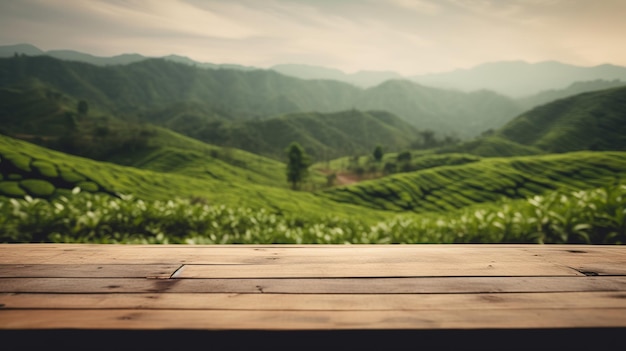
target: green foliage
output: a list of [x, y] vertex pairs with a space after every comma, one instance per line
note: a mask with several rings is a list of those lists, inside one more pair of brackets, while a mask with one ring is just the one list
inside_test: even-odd
[[84, 116], [88, 114], [89, 108], [88, 103], [84, 100], [80, 100], [77, 105], [77, 110], [78, 114]]
[[24, 189], [22, 189], [17, 181], [3, 181], [1, 182], [0, 183], [0, 195], [12, 197], [22, 197], [26, 195], [28, 195], [27, 194]]
[[77, 173], [71, 169], [70, 168], [62, 167], [60, 170], [60, 175], [62, 180], [65, 182], [73, 184], [77, 184], [77, 183], [85, 180], [86, 178], [83, 176]]
[[55, 187], [50, 183], [44, 180], [34, 179], [28, 179], [20, 181], [20, 186], [28, 192], [31, 196], [42, 197], [48, 197], [52, 195], [55, 191]]
[[45, 161], [40, 161], [39, 160], [32, 162], [32, 164], [33, 168], [43, 176], [45, 177], [49, 177], [53, 178], [58, 176], [58, 172], [54, 165], [50, 163]]
[[412, 157], [412, 155], [410, 151], [403, 151], [397, 155], [397, 161], [402, 162], [410, 162]]
[[377, 162], [379, 162], [382, 160], [384, 153], [381, 145], [377, 145], [374, 150], [373, 153], [374, 160]]
[[32, 159], [24, 154], [15, 152], [11, 150], [7, 150], [2, 154], [3, 158], [2, 168], [6, 170], [11, 170], [17, 172], [31, 172], [31, 166], [30, 166]]
[[99, 187], [96, 183], [87, 181], [82, 181], [84, 182], [78, 182], [76, 185], [76, 187], [82, 190], [90, 192], [98, 192], [99, 188]]
[[292, 184], [292, 189], [298, 189], [301, 183], [305, 180], [308, 175], [308, 168], [311, 163], [309, 157], [301, 146], [296, 142], [292, 142], [286, 150], [287, 156], [287, 181]]
[[146, 243], [223, 244], [286, 244], [449, 243], [565, 243], [626, 244], [626, 185], [613, 185], [584, 191], [566, 192], [551, 192], [543, 196], [471, 207], [447, 213], [404, 214], [372, 223], [367, 222], [358, 217], [341, 218], [333, 215], [314, 215], [304, 211], [294, 214], [276, 214], [263, 209], [253, 209], [245, 207], [229, 207], [182, 199], [147, 201], [129, 197], [123, 199], [85, 193], [59, 198], [49, 201], [27, 197], [23, 199], [9, 199], [0, 197], [0, 217], [3, 221], [0, 231], [0, 242], [21, 242]]

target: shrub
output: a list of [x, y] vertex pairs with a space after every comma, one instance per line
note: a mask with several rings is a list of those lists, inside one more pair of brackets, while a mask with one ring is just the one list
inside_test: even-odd
[[20, 182], [20, 186], [24, 188], [30, 195], [37, 197], [48, 197], [52, 195], [55, 191], [55, 187], [50, 183], [48, 181], [35, 179], [28, 179]]

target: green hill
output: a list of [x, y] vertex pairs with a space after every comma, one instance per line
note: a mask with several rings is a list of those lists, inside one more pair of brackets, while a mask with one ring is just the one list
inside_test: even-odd
[[485, 157], [502, 157], [523, 156], [544, 154], [545, 152], [533, 146], [529, 146], [520, 144], [497, 135], [488, 135], [486, 134], [478, 138], [455, 145], [440, 148], [434, 151], [437, 153], [465, 153]]
[[299, 142], [315, 160], [324, 160], [352, 154], [368, 154], [379, 144], [390, 150], [400, 150], [406, 148], [417, 138], [418, 132], [416, 128], [392, 114], [381, 111], [366, 111], [351, 110], [334, 113], [306, 113], [290, 114], [267, 119], [234, 123], [214, 123], [199, 132], [204, 140], [212, 144], [224, 145], [253, 152], [282, 160], [285, 155], [285, 148], [293, 141]]
[[2, 126], [2, 134], [33, 142], [42, 146], [88, 158], [157, 171], [178, 173], [197, 176], [209, 176], [234, 179], [242, 179], [256, 183], [283, 187], [287, 185], [284, 179], [284, 164], [247, 152], [227, 147], [219, 147], [207, 144], [164, 128], [145, 123], [122, 120], [92, 109], [86, 115], [80, 115], [76, 110], [77, 101], [59, 92], [41, 85], [26, 89], [14, 89], [0, 88], [0, 114], [7, 123]]
[[585, 150], [626, 150], [626, 87], [622, 87], [594, 92], [585, 93], [556, 101], [535, 108], [519, 116], [497, 131], [497, 135], [520, 144], [537, 148], [552, 153]]
[[496, 128], [522, 111], [513, 100], [490, 92], [463, 93], [430, 88], [406, 81], [391, 81], [366, 90], [341, 82], [326, 80], [304, 80], [286, 76], [270, 70], [257, 70], [249, 71], [222, 69], [204, 69], [160, 59], [151, 59], [126, 65], [100, 67], [84, 63], [63, 61], [44, 56], [0, 58], [0, 87], [11, 88], [38, 82], [77, 100], [85, 100], [91, 106], [109, 114], [157, 124], [180, 131], [189, 129], [188, 120], [201, 125], [213, 122], [217, 119], [238, 120], [262, 119], [279, 115], [314, 111], [324, 113], [356, 109], [389, 111], [420, 129], [431, 129], [441, 134], [457, 134], [462, 137], [473, 136], [488, 128]]
[[323, 191], [320, 195], [339, 202], [349, 203], [381, 210], [426, 212], [431, 211], [449, 211], [479, 203], [498, 201], [502, 198], [524, 198], [557, 190], [570, 190], [587, 189], [613, 183], [616, 178], [622, 179], [626, 174], [626, 152], [583, 152], [552, 155], [500, 158], [488, 158], [456, 166], [446, 166], [431, 168], [421, 171], [400, 174]]
[[[295, 192], [284, 188], [255, 184], [252, 179], [254, 171], [242, 172], [231, 172], [226, 164], [215, 158], [209, 166], [217, 173], [216, 169], [225, 168], [221, 174], [210, 174], [200, 176], [196, 173], [183, 170], [179, 172], [167, 172], [130, 167], [78, 157], [43, 148], [30, 143], [0, 135], [0, 196], [22, 198], [27, 195], [32, 197], [50, 199], [60, 196], [71, 196], [72, 189], [79, 188], [87, 192], [107, 194], [116, 197], [132, 196], [136, 198], [148, 200], [166, 200], [179, 198], [194, 199], [214, 205], [223, 205], [234, 207], [265, 209], [277, 213], [298, 213], [304, 211], [313, 217], [330, 214], [341, 216], [356, 215], [374, 219], [384, 217], [382, 213], [351, 205], [340, 204], [307, 192]], [[166, 164], [167, 156], [161, 155], [156, 162], [146, 159], [144, 165], [152, 163], [148, 168], [169, 168], [168, 171], [175, 169], [176, 165]], [[168, 160], [175, 162], [181, 162], [180, 154]], [[166, 154], [171, 150], [159, 150]]]

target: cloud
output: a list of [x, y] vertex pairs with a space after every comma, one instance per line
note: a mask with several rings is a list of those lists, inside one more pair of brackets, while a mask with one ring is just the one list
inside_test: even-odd
[[429, 15], [433, 15], [437, 14], [441, 12], [442, 8], [434, 2], [423, 0], [390, 0], [386, 2], [393, 6], [397, 6], [403, 9], [406, 9], [420, 13]]
[[394, 69], [406, 74], [431, 72], [470, 67], [487, 61], [508, 60], [558, 60], [569, 63], [590, 65], [608, 62], [626, 65], [626, 52], [623, 48], [621, 34], [626, 32], [626, 24], [621, 17], [626, 11], [626, 1], [617, 0], [588, 1], [584, 0], [357, 0], [117, 0], [22, 0], [18, 1], [0, 1], [0, 45], [27, 42], [45, 49], [72, 49], [105, 56], [134, 51], [151, 57], [176, 53], [202, 61], [220, 63], [237, 63], [261, 67], [282, 63], [302, 63], [335, 67], [345, 71]]

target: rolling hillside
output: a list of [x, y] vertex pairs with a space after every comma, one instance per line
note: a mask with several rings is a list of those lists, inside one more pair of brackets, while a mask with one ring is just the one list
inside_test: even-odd
[[284, 164], [252, 153], [225, 147], [210, 145], [161, 127], [139, 122], [125, 121], [92, 109], [87, 114], [81, 114], [76, 111], [77, 101], [45, 86], [38, 86], [30, 89], [0, 89], [0, 115], [5, 122], [0, 129], [3, 134], [15, 137], [57, 150], [93, 159], [146, 169], [200, 176], [210, 176], [226, 179], [245, 179], [254, 183], [283, 187], [287, 185], [284, 179]]
[[285, 76], [270, 70], [247, 71], [223, 69], [203, 69], [164, 60], [152, 59], [126, 65], [100, 67], [83, 63], [63, 61], [44, 56], [28, 57], [0, 58], [0, 86], [7, 88], [26, 88], [34, 82], [45, 85], [77, 100], [85, 100], [92, 106], [110, 114], [130, 117], [153, 123], [171, 123], [171, 116], [184, 120], [187, 116], [199, 123], [210, 123], [216, 119], [237, 120], [262, 119], [283, 114], [313, 111], [327, 113], [353, 109], [389, 111], [420, 129], [431, 129], [441, 133], [456, 134], [460, 137], [472, 137], [486, 129], [498, 127], [521, 112], [520, 108], [510, 99], [490, 92], [466, 93], [447, 91], [425, 87], [406, 81], [392, 81], [364, 90], [345, 83], [327, 80], [303, 80]]
[[611, 89], [586, 93], [563, 99], [535, 108], [517, 117], [501, 129], [497, 131], [497, 135], [517, 143], [538, 148], [547, 152], [566, 152], [584, 150], [626, 150], [626, 87]]
[[389, 150], [401, 150], [407, 148], [417, 138], [418, 132], [416, 128], [392, 114], [381, 111], [366, 111], [350, 110], [334, 113], [308, 113], [290, 114], [267, 119], [234, 123], [212, 123], [210, 127], [198, 130], [199, 138], [213, 144], [224, 145], [272, 157], [280, 160], [284, 160], [286, 147], [293, 141], [299, 142], [314, 159], [320, 161], [347, 155], [362, 154], [370, 154], [377, 144], [384, 145]]
[[[308, 192], [296, 192], [283, 188], [255, 184], [248, 178], [253, 176], [254, 171], [231, 173], [227, 169], [221, 174], [207, 174], [203, 176], [194, 173], [180, 172], [164, 172], [117, 165], [69, 155], [37, 146], [33, 144], [0, 135], [0, 198], [5, 197], [22, 198], [27, 195], [36, 198], [50, 199], [59, 196], [71, 196], [73, 189], [80, 188], [84, 192], [107, 194], [114, 197], [131, 196], [138, 199], [151, 200], [192, 199], [218, 206], [223, 206], [262, 209], [276, 213], [292, 214], [305, 211], [313, 216], [331, 214], [342, 216], [356, 215], [374, 219], [385, 217], [384, 213], [355, 206], [336, 203]], [[226, 166], [218, 160], [213, 160], [214, 170]], [[158, 164], [163, 165], [168, 157], [162, 157]], [[180, 156], [175, 156], [173, 162], [181, 162]]]
[[[129, 164], [136, 156], [130, 154], [144, 153], [156, 147], [175, 147], [183, 149], [217, 150], [217, 147], [208, 147], [196, 139], [230, 148], [245, 150], [283, 161], [285, 154], [284, 149], [293, 141], [301, 143], [313, 157], [319, 160], [347, 155], [370, 153], [377, 144], [385, 145], [388, 151], [406, 149], [417, 137], [419, 130], [396, 116], [382, 111], [365, 112], [354, 110], [335, 113], [300, 113], [262, 119], [229, 121], [218, 117], [211, 120], [210, 113], [203, 105], [191, 102], [178, 104], [151, 119], [165, 128], [134, 120], [124, 120], [92, 108], [86, 113], [77, 112], [78, 101], [42, 84], [37, 84], [24, 89], [14, 88], [0, 88], [0, 117], [5, 123], [0, 129], [2, 133], [61, 151], [101, 160]], [[184, 138], [170, 130], [195, 138]]]
[[[60, 153], [0, 135], [0, 242], [168, 243], [197, 244], [252, 243], [333, 243], [415, 243], [490, 242], [623, 243], [624, 237], [622, 210], [625, 186], [614, 185], [626, 175], [626, 154], [622, 152], [585, 152], [556, 155], [494, 159], [473, 159], [460, 155], [453, 160], [446, 157], [423, 162], [424, 170], [392, 176], [351, 186], [310, 193], [254, 184], [241, 177], [230, 175], [225, 179], [182, 170], [177, 167], [184, 155], [160, 156], [156, 166], [165, 166], [170, 172], [152, 171], [100, 162]], [[461, 162], [455, 166], [442, 166], [450, 162]]]
[[141, 169], [100, 162], [64, 154], [0, 135], [0, 196], [19, 197], [27, 196], [51, 198], [61, 195], [70, 196], [72, 189], [79, 187], [84, 191], [108, 194], [115, 197], [130, 195], [145, 200], [184, 198], [198, 198], [211, 204], [269, 209], [281, 213], [296, 213], [303, 210], [319, 215], [327, 214], [379, 218], [385, 217], [382, 211], [400, 212], [407, 211], [414, 212], [447, 211], [499, 200], [503, 198], [519, 199], [556, 190], [573, 190], [588, 189], [612, 183], [626, 176], [626, 152], [585, 152], [538, 156], [474, 159], [463, 157], [453, 163], [447, 158], [422, 162], [422, 170], [394, 175], [353, 185], [314, 192], [296, 192], [283, 188], [257, 184], [250, 178], [254, 170], [233, 172], [223, 163], [215, 159], [202, 170], [198, 170], [196, 161], [202, 159], [202, 155], [191, 153], [183, 154], [176, 150], [163, 149], [136, 163], [148, 169]]
[[626, 152], [580, 152], [557, 155], [532, 156], [504, 158], [489, 158], [456, 166], [442, 166], [409, 173], [400, 174], [343, 187], [339, 187], [324, 191], [319, 195], [340, 202], [358, 205], [380, 210], [425, 212], [434, 211], [450, 211], [480, 203], [487, 203], [497, 201], [503, 198], [525, 198], [557, 190], [571, 190], [588, 189], [610, 184], [626, 176]]

